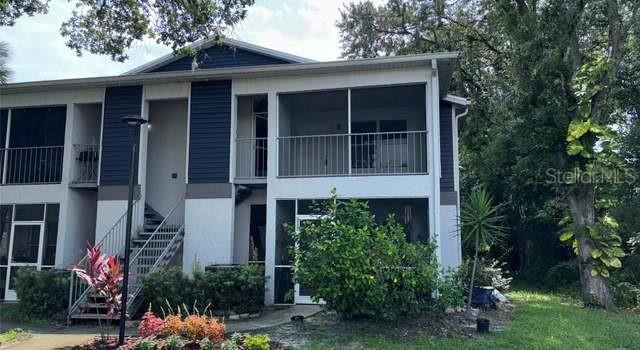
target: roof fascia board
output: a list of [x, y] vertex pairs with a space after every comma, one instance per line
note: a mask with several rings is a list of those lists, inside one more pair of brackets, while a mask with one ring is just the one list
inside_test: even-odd
[[131, 85], [149, 83], [181, 82], [190, 81], [216, 80], [240, 78], [278, 76], [276, 75], [296, 75], [326, 73], [344, 71], [353, 71], [376, 68], [381, 69], [387, 69], [428, 65], [432, 59], [445, 60], [455, 59], [458, 54], [454, 52], [404, 56], [396, 56], [377, 58], [310, 63], [299, 63], [245, 67], [206, 69], [191, 71], [184, 71], [149, 73], [89, 78], [83, 78], [17, 83], [10, 84], [0, 87], [0, 95], [14, 93], [45, 91], [49, 89], [65, 88], [67, 89]]

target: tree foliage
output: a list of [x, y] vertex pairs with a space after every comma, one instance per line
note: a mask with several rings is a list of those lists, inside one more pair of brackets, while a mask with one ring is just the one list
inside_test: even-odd
[[[461, 142], [462, 185], [465, 192], [482, 183], [504, 205], [506, 224], [512, 231], [508, 244], [493, 249], [493, 256], [509, 255], [511, 265], [523, 277], [528, 275], [539, 280], [547, 269], [573, 253], [559, 244], [560, 221], [568, 212], [572, 215], [584, 248], [594, 245], [588, 228], [596, 224], [596, 218], [625, 212], [617, 209], [627, 197], [638, 203], [636, 187], [625, 183], [600, 183], [596, 184], [564, 183], [561, 175], [575, 170], [586, 171], [614, 165], [615, 141], [622, 136], [622, 150], [626, 150], [625, 139], [627, 134], [633, 137], [640, 99], [640, 88], [632, 82], [640, 78], [639, 45], [640, 23], [639, 2], [628, 0], [590, 0], [546, 1], [468, 0], [462, 1], [420, 0], [390, 0], [380, 7], [367, 2], [345, 6], [338, 26], [341, 31], [344, 56], [348, 58], [455, 50], [461, 53], [459, 70], [455, 73], [452, 89], [472, 100], [469, 116], [463, 120]], [[598, 288], [585, 288], [584, 302], [598, 304], [587, 295], [607, 294], [600, 282]], [[640, 148], [628, 147], [631, 156], [618, 159], [625, 163], [634, 162]], [[594, 159], [600, 145], [612, 151], [597, 156], [602, 163], [594, 167]], [[623, 230], [633, 229], [621, 222]]]
[[11, 73], [7, 65], [7, 61], [9, 54], [8, 45], [4, 42], [0, 42], [0, 85], [3, 85], [7, 83], [11, 74]]
[[[70, 0], [76, 4], [70, 18], [63, 22], [60, 33], [67, 39], [66, 45], [80, 55], [85, 52], [110, 56], [113, 61], [125, 61], [128, 57], [126, 50], [134, 44], [150, 37], [160, 44], [171, 47], [175, 52], [184, 51], [186, 45], [200, 39], [221, 37], [226, 30], [245, 18], [247, 8], [253, 4], [255, 0], [211, 0], [193, 1], [171, 0]], [[24, 15], [31, 16], [48, 12], [49, 0], [20, 0], [14, 1], [0, 0], [0, 26], [13, 25], [18, 18]]]

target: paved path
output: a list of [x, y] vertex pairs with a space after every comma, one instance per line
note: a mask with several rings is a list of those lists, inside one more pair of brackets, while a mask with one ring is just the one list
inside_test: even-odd
[[[34, 337], [19, 343], [0, 347], [3, 350], [14, 350], [18, 349], [39, 350], [66, 349], [72, 349], [74, 346], [83, 344], [98, 336], [96, 326], [77, 325], [68, 328], [64, 327], [46, 326], [32, 326], [6, 321], [0, 320], [0, 332], [12, 328], [20, 328], [30, 331]], [[253, 319], [238, 321], [226, 321], [227, 332], [246, 332], [257, 331], [261, 329], [274, 327], [289, 322], [292, 315], [301, 315], [306, 318], [314, 315], [320, 311], [320, 307], [315, 305], [297, 305], [289, 307], [276, 309], [269, 309], [260, 317]], [[137, 332], [135, 327], [127, 327], [127, 335], [135, 335]], [[118, 333], [115, 326], [111, 331], [112, 336]]]

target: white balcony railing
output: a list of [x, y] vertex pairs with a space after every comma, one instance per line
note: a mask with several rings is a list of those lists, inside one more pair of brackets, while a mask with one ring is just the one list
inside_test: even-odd
[[74, 166], [72, 180], [72, 184], [82, 185], [97, 184], [99, 161], [99, 145], [95, 144], [73, 144], [74, 156]]
[[236, 179], [255, 179], [266, 178], [267, 174], [267, 138], [244, 138], [236, 140]]
[[278, 137], [279, 177], [351, 176], [370, 175], [400, 175], [427, 174], [427, 131], [405, 131], [403, 132], [388, 132], [326, 135], [294, 136], [286, 136]]
[[44, 147], [21, 147], [0, 149], [0, 160], [1, 178], [2, 184], [42, 184], [61, 183], [63, 160], [64, 146], [46, 146]]

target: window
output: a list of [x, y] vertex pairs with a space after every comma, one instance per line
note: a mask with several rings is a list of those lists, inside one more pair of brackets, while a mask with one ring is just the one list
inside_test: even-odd
[[46, 217], [44, 230], [44, 234], [42, 255], [42, 266], [51, 266], [55, 265], [55, 259], [57, 242], [59, 214], [59, 204], [47, 204], [46, 209]]
[[[12, 300], [16, 298], [13, 279], [19, 269], [52, 269], [55, 265], [55, 259], [57, 242], [60, 207], [58, 203], [50, 203], [46, 204], [28, 204], [0, 205], [0, 300]], [[9, 288], [5, 288], [8, 284]]]
[[23, 205], [15, 205], [15, 221], [42, 221], [44, 216], [44, 204], [27, 204]]

